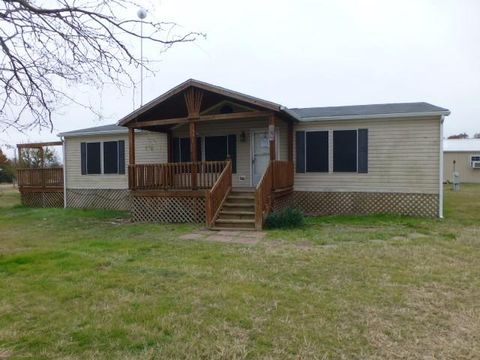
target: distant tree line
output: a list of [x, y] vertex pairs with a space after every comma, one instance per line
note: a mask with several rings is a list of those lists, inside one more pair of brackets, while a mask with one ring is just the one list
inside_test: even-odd
[[[470, 138], [468, 134], [464, 132], [464, 133], [457, 134], [449, 136], [448, 135], [448, 139], [468, 139]], [[480, 133], [475, 133], [473, 136], [474, 139], [480, 139]]]

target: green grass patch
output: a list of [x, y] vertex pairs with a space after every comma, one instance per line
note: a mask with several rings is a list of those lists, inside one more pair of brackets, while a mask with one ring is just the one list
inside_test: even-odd
[[480, 309], [477, 302], [480, 296], [480, 186], [463, 186], [460, 193], [446, 192], [446, 216], [444, 220], [391, 216], [340, 216], [309, 218], [301, 229], [267, 230], [267, 237], [256, 245], [242, 245], [180, 240], [179, 236], [199, 228], [193, 225], [136, 224], [130, 222], [126, 213], [99, 210], [29, 209], [18, 206], [18, 193], [9, 190], [0, 209], [0, 359], [159, 359], [166, 358], [185, 359], [412, 358], [476, 358], [480, 351]]

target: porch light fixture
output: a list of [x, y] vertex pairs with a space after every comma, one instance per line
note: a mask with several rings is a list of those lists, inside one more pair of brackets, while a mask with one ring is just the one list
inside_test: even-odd
[[240, 135], [240, 140], [241, 142], [245, 142], [246, 140], [246, 136], [245, 131], [242, 131]]

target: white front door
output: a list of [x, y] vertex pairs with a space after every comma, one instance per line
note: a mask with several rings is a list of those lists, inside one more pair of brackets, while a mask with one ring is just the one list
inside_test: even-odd
[[269, 162], [270, 155], [269, 150], [268, 130], [262, 130], [260, 131], [253, 131], [251, 140], [252, 142], [252, 185], [256, 186], [259, 181], [264, 173]]

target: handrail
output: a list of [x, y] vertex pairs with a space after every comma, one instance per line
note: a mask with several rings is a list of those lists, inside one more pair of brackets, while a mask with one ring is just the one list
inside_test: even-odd
[[206, 221], [207, 227], [213, 226], [216, 219], [221, 208], [223, 203], [228, 196], [231, 190], [232, 186], [232, 164], [230, 160], [228, 160], [226, 165], [222, 172], [211, 189], [207, 191], [206, 196]]
[[273, 178], [272, 174], [273, 166], [271, 160], [257, 185], [255, 191], [255, 227], [257, 230], [261, 230], [263, 226], [264, 221], [266, 217], [270, 211], [271, 205], [271, 195], [273, 187]]
[[18, 186], [21, 188], [35, 187], [36, 188], [56, 188], [63, 187], [63, 167], [50, 167], [48, 168], [21, 168], [17, 169], [17, 176]]
[[274, 160], [272, 161], [273, 169], [273, 190], [279, 190], [293, 188], [294, 180], [294, 171], [293, 162], [289, 161]]

